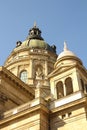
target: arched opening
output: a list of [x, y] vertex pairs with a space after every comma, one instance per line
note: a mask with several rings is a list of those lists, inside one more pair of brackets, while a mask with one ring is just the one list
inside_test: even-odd
[[84, 83], [82, 79], [80, 79], [82, 88], [83, 92], [84, 90]]
[[26, 83], [28, 78], [27, 77], [27, 72], [28, 71], [25, 70], [21, 71], [20, 75], [20, 79], [24, 82]]
[[87, 94], [87, 84], [85, 84], [85, 91]]
[[69, 76], [65, 81], [66, 92], [66, 96], [73, 93], [73, 89], [72, 80]]
[[63, 85], [62, 81], [59, 81], [56, 86], [57, 95], [57, 99], [64, 97], [64, 94]]

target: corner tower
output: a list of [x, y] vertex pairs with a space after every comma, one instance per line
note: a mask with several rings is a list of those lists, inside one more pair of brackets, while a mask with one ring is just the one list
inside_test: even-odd
[[[42, 88], [47, 88], [49, 90], [49, 81], [47, 77], [48, 74], [51, 73], [54, 67], [54, 63], [55, 63], [57, 57], [56, 50], [56, 46], [51, 46], [45, 42], [41, 35], [41, 31], [34, 23], [34, 26], [29, 30], [29, 34], [26, 39], [26, 40], [22, 42], [20, 41], [19, 40], [16, 44], [16, 48], [14, 48], [14, 49], [7, 59], [4, 65], [5, 67], [18, 77], [24, 82], [30, 86], [31, 87], [35, 88], [39, 85], [44, 87]], [[47, 92], [49, 93], [49, 91]]]
[[[53, 98], [53, 100], [50, 104], [51, 114], [50, 119], [51, 125], [51, 129], [68, 130], [72, 129], [79, 130], [85, 130], [87, 129], [86, 125], [87, 121], [87, 72], [82, 63], [80, 59], [72, 52], [67, 48], [66, 42], [64, 42], [64, 48], [63, 52], [60, 53], [54, 66], [54, 71], [49, 75], [51, 87], [51, 94]], [[54, 128], [52, 127], [55, 126]]]

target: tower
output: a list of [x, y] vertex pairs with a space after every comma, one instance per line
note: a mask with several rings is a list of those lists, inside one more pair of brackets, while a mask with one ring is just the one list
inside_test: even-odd
[[80, 59], [72, 52], [67, 48], [66, 42], [64, 42], [64, 48], [63, 52], [60, 53], [54, 66], [54, 71], [50, 74], [49, 75], [50, 80], [51, 94], [54, 100], [50, 103], [50, 107], [51, 111], [50, 119], [51, 129], [56, 130], [71, 130], [69, 129], [82, 130], [80, 129], [86, 130], [87, 116], [87, 101], [86, 103], [87, 97], [87, 74], [86, 70], [83, 65]]

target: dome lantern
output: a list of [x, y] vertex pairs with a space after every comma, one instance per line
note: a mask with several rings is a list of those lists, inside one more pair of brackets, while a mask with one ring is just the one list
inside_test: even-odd
[[33, 39], [44, 40], [41, 36], [41, 31], [37, 26], [35, 21], [33, 28], [32, 28], [29, 30], [29, 34], [27, 38], [28, 39]]

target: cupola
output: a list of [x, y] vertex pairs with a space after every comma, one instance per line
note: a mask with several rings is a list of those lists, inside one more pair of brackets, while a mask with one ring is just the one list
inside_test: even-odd
[[82, 63], [80, 59], [71, 51], [68, 49], [67, 44], [64, 40], [64, 47], [63, 51], [59, 54], [56, 62], [54, 66], [55, 68], [61, 66], [70, 65], [71, 64], [78, 63], [82, 65]]
[[34, 27], [29, 30], [29, 37], [28, 35], [27, 39], [33, 39], [44, 40], [41, 36], [41, 30], [37, 27], [36, 23], [34, 23]]
[[57, 59], [58, 59], [68, 56], [72, 56], [76, 57], [76, 56], [73, 52], [69, 50], [67, 46], [66, 41], [64, 41], [64, 47], [63, 52], [60, 53]]
[[34, 23], [34, 26], [30, 29], [27, 37], [26, 40], [22, 41], [24, 42], [18, 41], [16, 42], [16, 46], [15, 50], [18, 49], [27, 48], [32, 49], [30, 48], [37, 49], [44, 49], [56, 54], [56, 46], [54, 45], [51, 46], [42, 38], [41, 33], [42, 33], [40, 29], [37, 27], [36, 23]]
[[[81, 61], [73, 52], [68, 49], [66, 42], [64, 42], [64, 47], [63, 52], [60, 53], [54, 66], [54, 69], [48, 76], [51, 82], [50, 83], [51, 93], [53, 101], [55, 98], [56, 102], [55, 106], [58, 107], [59, 107], [77, 100], [84, 97], [85, 93], [87, 93], [87, 74], [85, 69]], [[53, 107], [52, 105], [51, 107]]]

